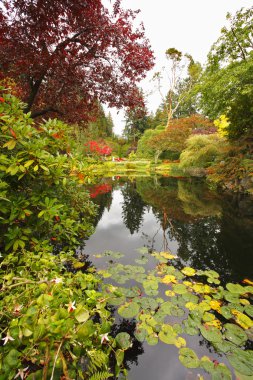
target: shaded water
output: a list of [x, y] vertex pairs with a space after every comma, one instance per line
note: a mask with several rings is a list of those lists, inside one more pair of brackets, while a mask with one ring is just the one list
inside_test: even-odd
[[[96, 267], [101, 268], [106, 266], [105, 260], [99, 261], [92, 255], [107, 250], [119, 251], [125, 253], [125, 257], [119, 261], [125, 264], [135, 264], [134, 260], [139, 256], [136, 250], [144, 245], [151, 250], [164, 251], [168, 250], [177, 255], [183, 264], [199, 269], [213, 269], [220, 273], [222, 282], [239, 282], [246, 278], [253, 278], [253, 202], [249, 197], [221, 195], [208, 189], [205, 184], [198, 181], [148, 177], [134, 179], [127, 181], [122, 179], [111, 181], [107, 180], [90, 190], [93, 198], [100, 208], [96, 222], [96, 231], [85, 244], [83, 253], [89, 255], [91, 260]], [[129, 368], [129, 379], [164, 380], [198, 379], [198, 374], [203, 374], [200, 369], [192, 370], [185, 369], [178, 360], [178, 348], [160, 343], [154, 347], [136, 341], [131, 349], [126, 355]], [[213, 360], [225, 363], [229, 366], [225, 358], [218, 355], [202, 337], [193, 337], [185, 335], [187, 346], [195, 350], [200, 356], [207, 355]], [[131, 335], [135, 327], [135, 321], [124, 321], [118, 317], [115, 330], [128, 331]], [[151, 257], [145, 268], [151, 269], [155, 264]], [[205, 373], [204, 378], [208, 380], [209, 376]]]

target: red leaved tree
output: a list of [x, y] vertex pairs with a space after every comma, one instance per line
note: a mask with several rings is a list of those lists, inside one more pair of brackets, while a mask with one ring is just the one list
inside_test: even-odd
[[55, 113], [70, 121], [76, 121], [85, 120], [89, 112], [98, 100], [102, 103], [117, 107], [126, 106], [131, 107], [142, 101], [136, 84], [144, 78], [147, 71], [153, 67], [153, 54], [145, 37], [143, 28], [134, 29], [132, 23], [138, 12], [121, 9], [120, 0], [115, 1], [110, 12], [103, 4], [101, 0], [3, 0], [0, 9], [0, 67], [3, 76], [12, 77], [21, 87], [24, 94], [23, 99], [27, 104], [26, 112], [31, 111], [32, 117]]

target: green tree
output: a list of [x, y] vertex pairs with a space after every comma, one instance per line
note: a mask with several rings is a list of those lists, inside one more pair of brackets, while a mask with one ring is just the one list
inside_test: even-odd
[[253, 16], [253, 7], [246, 9], [243, 8], [233, 17], [228, 13], [229, 27], [222, 29], [221, 36], [213, 46], [209, 54], [207, 66], [201, 80], [201, 84], [199, 88], [201, 96], [200, 101], [200, 106], [206, 115], [213, 119], [215, 119], [223, 114], [227, 116], [230, 123], [228, 129], [228, 137], [236, 139], [242, 136], [251, 134], [253, 127], [253, 59], [253, 54], [252, 50], [253, 44], [253, 34], [252, 30]]

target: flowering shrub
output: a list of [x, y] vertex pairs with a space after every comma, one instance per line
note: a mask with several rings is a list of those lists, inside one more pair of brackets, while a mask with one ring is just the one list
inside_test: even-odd
[[100, 156], [107, 156], [111, 154], [112, 150], [112, 148], [107, 145], [103, 141], [99, 143], [99, 142], [92, 140], [85, 144], [88, 150], [88, 153], [94, 154]]

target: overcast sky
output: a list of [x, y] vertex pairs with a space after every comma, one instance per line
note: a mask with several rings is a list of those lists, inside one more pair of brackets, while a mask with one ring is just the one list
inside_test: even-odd
[[[174, 47], [183, 52], [191, 54], [195, 60], [204, 64], [211, 45], [219, 38], [221, 29], [226, 23], [226, 16], [227, 12], [234, 13], [243, 7], [247, 8], [252, 6], [252, 0], [151, 0], [122, 0], [122, 5], [124, 8], [137, 9], [141, 10], [137, 20], [144, 23], [146, 35], [149, 39], [156, 58], [156, 65], [153, 71], [148, 74], [147, 78], [142, 84], [143, 89], [147, 92], [152, 89], [150, 81], [154, 72], [161, 70], [162, 66], [166, 65], [165, 52], [169, 47]], [[118, 115], [116, 110], [111, 110], [115, 127], [114, 132], [119, 135], [124, 127], [124, 112], [120, 111]], [[155, 111], [161, 102], [161, 98], [159, 93], [155, 93], [147, 98], [147, 106], [150, 111]]]

